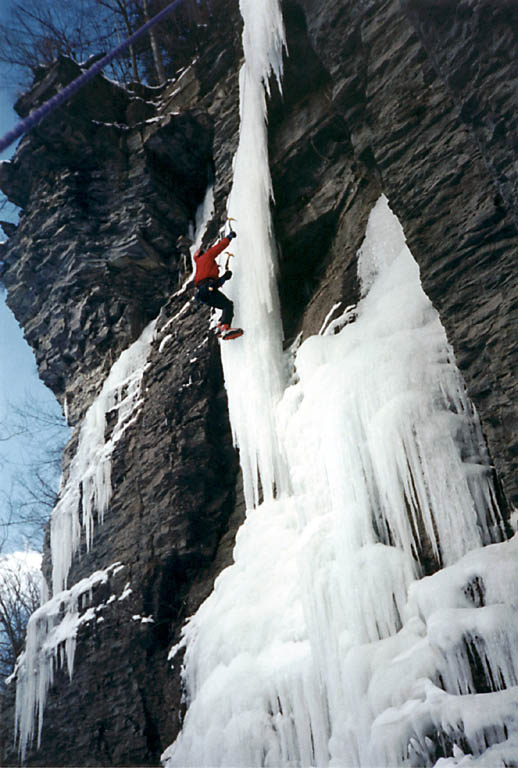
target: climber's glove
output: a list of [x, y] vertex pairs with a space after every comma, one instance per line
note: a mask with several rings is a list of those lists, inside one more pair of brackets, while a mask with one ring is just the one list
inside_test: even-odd
[[236, 237], [237, 237], [237, 235], [234, 231], [230, 231], [227, 236], [229, 240], [231, 240]]
[[226, 281], [232, 278], [232, 271], [227, 269], [223, 275], [223, 280]]

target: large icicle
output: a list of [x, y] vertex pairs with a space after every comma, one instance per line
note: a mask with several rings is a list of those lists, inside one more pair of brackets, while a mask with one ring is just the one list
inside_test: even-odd
[[231, 243], [235, 256], [229, 294], [235, 303], [235, 323], [244, 329], [245, 334], [239, 341], [222, 345], [222, 358], [233, 432], [240, 453], [247, 507], [257, 504], [262, 493], [265, 499], [270, 499], [286, 487], [286, 474], [278, 443], [274, 409], [283, 392], [282, 329], [276, 283], [276, 258], [270, 211], [272, 192], [268, 158], [265, 89], [272, 72], [280, 82], [284, 41], [284, 30], [278, 0], [241, 0], [240, 7], [244, 22], [243, 39], [245, 62], [240, 73], [240, 129], [238, 149], [234, 161], [234, 180], [228, 203], [229, 215], [235, 218], [239, 237]]

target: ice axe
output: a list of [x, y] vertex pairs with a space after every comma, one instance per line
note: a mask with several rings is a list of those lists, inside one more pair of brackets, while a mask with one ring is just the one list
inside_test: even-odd
[[227, 217], [227, 220], [229, 228], [229, 232], [232, 231], [232, 226], [230, 222], [235, 221], [237, 221], [238, 220], [232, 217]]
[[230, 261], [231, 257], [234, 257], [234, 254], [229, 252], [227, 252], [227, 257], [225, 265], [225, 270], [226, 272], [229, 268]]

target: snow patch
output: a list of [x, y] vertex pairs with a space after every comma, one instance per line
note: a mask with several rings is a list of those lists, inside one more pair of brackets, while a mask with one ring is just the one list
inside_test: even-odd
[[130, 582], [126, 583], [126, 584], [122, 593], [118, 598], [119, 602], [125, 600], [132, 594], [133, 590], [131, 589]]

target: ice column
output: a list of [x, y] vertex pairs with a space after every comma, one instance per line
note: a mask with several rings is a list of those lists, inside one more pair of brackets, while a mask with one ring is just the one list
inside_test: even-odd
[[240, 452], [248, 508], [258, 503], [261, 493], [267, 499], [282, 491], [287, 481], [277, 437], [275, 422], [275, 406], [283, 392], [282, 330], [276, 282], [276, 258], [270, 211], [272, 191], [268, 157], [266, 89], [270, 75], [274, 73], [280, 83], [284, 37], [283, 21], [277, 0], [241, 0], [240, 7], [244, 22], [243, 41], [245, 61], [240, 73], [240, 129], [238, 149], [234, 161], [233, 185], [228, 203], [228, 214], [236, 219], [237, 239], [231, 243], [231, 250], [235, 255], [232, 265], [233, 276], [228, 293], [235, 303], [235, 325], [242, 327], [246, 334], [236, 342], [222, 344], [222, 358], [234, 439]]

